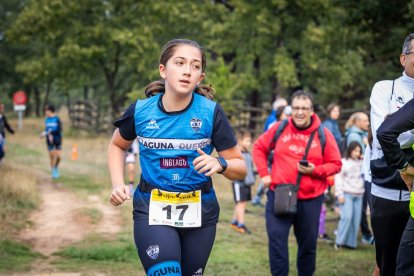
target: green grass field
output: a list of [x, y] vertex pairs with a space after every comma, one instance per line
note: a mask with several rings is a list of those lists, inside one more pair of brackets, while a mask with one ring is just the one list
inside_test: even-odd
[[[94, 275], [98, 273], [105, 275], [145, 275], [135, 251], [132, 235], [132, 207], [130, 202], [119, 208], [121, 215], [121, 231], [114, 235], [103, 235], [93, 231], [80, 241], [65, 247], [48, 257], [32, 251], [30, 244], [20, 242], [16, 237], [22, 227], [26, 226], [29, 212], [41, 205], [37, 183], [49, 174], [47, 154], [43, 140], [36, 138], [43, 122], [38, 119], [27, 119], [25, 123], [25, 129], [14, 136], [8, 136], [8, 150], [6, 159], [0, 166], [0, 215], [3, 222], [0, 231], [0, 274], [7, 275], [16, 272], [28, 273], [35, 268], [37, 263], [50, 257], [49, 272], [76, 272], [82, 275]], [[220, 175], [214, 177], [214, 181], [221, 209], [216, 240], [204, 275], [270, 275], [267, 251], [267, 235], [265, 229], [264, 208], [249, 205], [245, 223], [252, 231], [253, 235], [242, 235], [229, 228], [234, 206], [230, 182]], [[71, 129], [72, 136], [64, 139], [63, 156], [60, 184], [82, 200], [93, 194], [99, 196], [100, 202], [109, 205], [108, 198], [111, 190], [106, 163], [106, 148], [111, 136], [87, 136], [77, 137]], [[318, 246], [317, 253], [316, 275], [370, 275], [373, 269], [375, 257], [374, 247], [370, 245], [360, 245], [357, 250], [334, 250], [331, 244], [320, 242]], [[79, 215], [88, 217], [91, 224], [96, 225], [104, 218], [98, 210], [91, 206], [79, 210]], [[290, 275], [296, 275], [296, 256], [297, 248], [294, 236], [290, 234], [289, 243]], [[333, 212], [328, 212], [327, 231], [332, 236], [337, 223]], [[71, 147], [75, 142], [78, 146], [79, 160], [70, 160]]]

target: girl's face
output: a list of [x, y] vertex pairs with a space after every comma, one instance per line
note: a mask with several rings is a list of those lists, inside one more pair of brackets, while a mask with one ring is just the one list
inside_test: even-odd
[[175, 47], [174, 53], [165, 65], [161, 64], [159, 66], [160, 75], [165, 81], [165, 85], [166, 93], [173, 93], [179, 96], [185, 96], [190, 94], [203, 79], [205, 75], [202, 71], [202, 56], [199, 49], [190, 45], [180, 45]]
[[338, 120], [340, 116], [340, 110], [338, 106], [336, 106], [331, 110], [330, 115], [331, 119], [336, 120]]
[[355, 148], [351, 153], [351, 158], [355, 160], [356, 160], [360, 159], [361, 155], [361, 149], [359, 146]]

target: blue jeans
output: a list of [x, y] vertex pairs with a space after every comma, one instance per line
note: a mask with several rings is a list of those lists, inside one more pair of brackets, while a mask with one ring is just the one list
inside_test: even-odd
[[312, 199], [306, 200], [298, 200], [296, 215], [290, 216], [276, 216], [273, 211], [274, 197], [274, 192], [269, 189], [267, 193], [268, 199], [266, 206], [266, 226], [269, 243], [269, 255], [270, 267], [272, 275], [276, 275], [281, 276], [288, 275], [289, 271], [288, 244], [288, 238], [290, 229], [293, 224], [294, 228], [294, 233], [298, 243], [297, 264], [298, 276], [313, 275], [315, 270], [316, 252], [320, 211], [324, 196], [322, 195]]
[[362, 195], [353, 195], [348, 193], [344, 193], [345, 201], [340, 207], [340, 220], [338, 226], [338, 233], [336, 239], [336, 244], [356, 248], [357, 242], [358, 231], [361, 219], [362, 210]]

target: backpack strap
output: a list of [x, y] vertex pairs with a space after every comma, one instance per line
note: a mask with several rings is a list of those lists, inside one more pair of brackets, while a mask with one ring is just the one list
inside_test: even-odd
[[392, 97], [394, 93], [394, 88], [395, 80], [393, 80], [392, 87], [392, 91], [391, 95], [390, 100], [392, 100]]
[[321, 123], [320, 126], [318, 128], [318, 134], [320, 141], [321, 145], [322, 155], [323, 156], [326, 143], [326, 137], [325, 135], [324, 128]]
[[282, 121], [281, 122], [275, 134], [275, 135], [272, 140], [270, 148], [275, 148], [277, 141], [286, 127], [288, 123], [288, 119], [286, 119]]

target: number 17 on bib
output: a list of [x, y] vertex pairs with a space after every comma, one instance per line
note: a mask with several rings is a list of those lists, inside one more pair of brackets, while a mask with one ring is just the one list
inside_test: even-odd
[[149, 225], [166, 225], [176, 227], [201, 227], [201, 191], [199, 190], [193, 192], [183, 193], [161, 191], [154, 188], [151, 193], [149, 212]]

